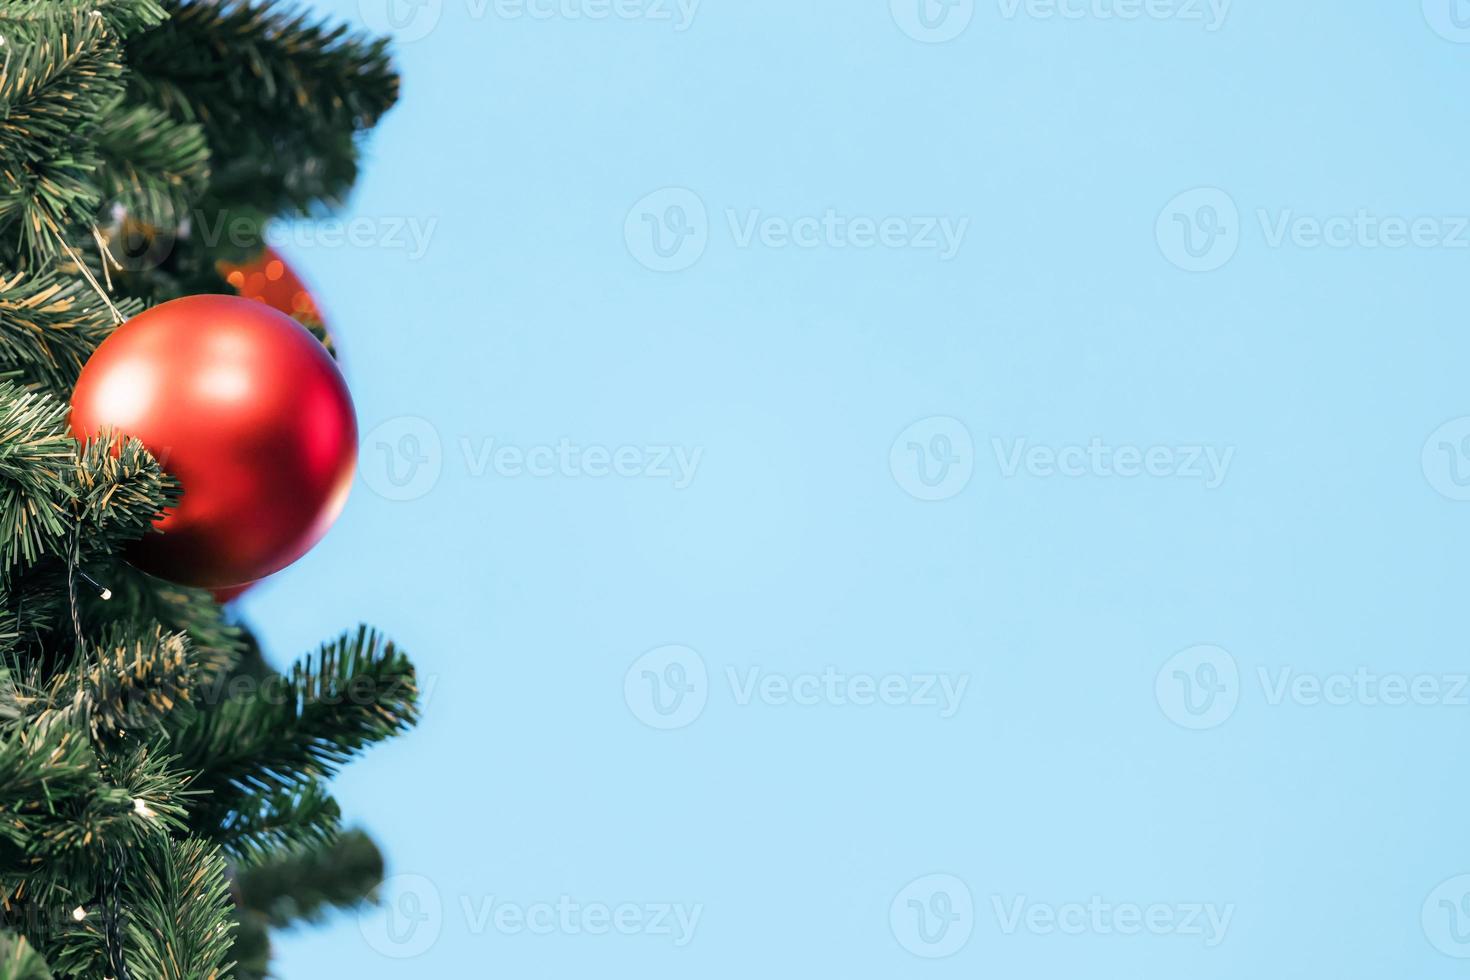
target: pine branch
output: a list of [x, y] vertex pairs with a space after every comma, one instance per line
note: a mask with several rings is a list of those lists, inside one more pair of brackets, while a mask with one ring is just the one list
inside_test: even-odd
[[241, 627], [227, 621], [219, 605], [205, 590], [182, 587], [145, 574], [122, 562], [93, 569], [111, 589], [112, 599], [104, 600], [88, 591], [81, 596], [84, 627], [89, 631], [102, 628], [111, 623], [157, 623], [167, 631], [187, 634], [197, 691], [190, 701], [202, 703], [206, 693], [216, 701], [223, 681], [236, 666], [247, 648], [249, 637]]
[[243, 793], [286, 791], [310, 781], [331, 776], [342, 765], [367, 746], [397, 734], [416, 722], [417, 690], [413, 668], [407, 658], [375, 632], [363, 626], [354, 634], [346, 634], [295, 665], [288, 676], [269, 681], [200, 715], [193, 725], [179, 734], [176, 746], [184, 766], [198, 771], [197, 787], [215, 792], [210, 808], [231, 806]]
[[124, 894], [126, 909], [127, 961], [138, 977], [153, 980], [207, 980], [224, 976], [228, 971], [233, 928], [232, 907], [223, 860], [217, 849], [202, 841], [155, 838], [137, 854], [127, 876]]
[[162, 23], [167, 14], [155, 0], [0, 0], [0, 22], [7, 20], [33, 20], [61, 15], [90, 15], [94, 12], [106, 22], [110, 30], [121, 36], [126, 36]]
[[215, 3], [168, 0], [171, 17], [165, 26], [131, 41], [127, 58], [136, 71], [132, 83], [136, 101], [160, 106], [177, 120], [201, 123], [208, 137], [216, 167], [207, 211], [251, 207], [264, 214], [306, 213], [319, 206], [339, 203], [356, 178], [358, 153], [354, 136], [372, 126], [396, 102], [398, 86], [383, 40], [368, 41], [340, 26], [330, 28], [304, 13], [292, 15], [274, 1], [226, 0]]
[[24, 392], [12, 383], [0, 383], [0, 573], [7, 573], [21, 565], [33, 563], [44, 551], [65, 552], [59, 545], [67, 531], [67, 509], [62, 502], [70, 498], [69, 474], [76, 447], [68, 432], [65, 407], [50, 397]]
[[[69, 708], [53, 709], [40, 697], [21, 696], [26, 719], [15, 731], [0, 740], [0, 897], [30, 894], [35, 899], [42, 884], [29, 877], [43, 870], [53, 891], [84, 896], [89, 890], [84, 884], [115, 849], [137, 848], [155, 835], [186, 829], [184, 799], [190, 795], [185, 774], [172, 767], [172, 756], [140, 744], [116, 755], [99, 753], [75, 724], [76, 716]], [[13, 688], [5, 700], [16, 701]], [[18, 891], [14, 882], [18, 874], [22, 883]]]
[[94, 178], [100, 161], [92, 140], [102, 111], [123, 96], [122, 52], [105, 19], [76, 12], [5, 21], [7, 59], [0, 70], [0, 240], [15, 238], [18, 242], [17, 262], [27, 266], [42, 262], [54, 262], [62, 253], [58, 243], [70, 237], [75, 228], [91, 225], [103, 203]]
[[57, 802], [79, 798], [98, 790], [101, 785], [91, 747], [81, 734], [64, 726], [36, 724], [24, 727], [0, 738], [0, 840], [23, 852], [28, 851], [35, 838], [44, 832], [48, 818], [56, 812]]
[[238, 877], [240, 904], [246, 912], [259, 916], [275, 927], [318, 921], [331, 909], [351, 908], [366, 900], [382, 880], [384, 869], [382, 855], [371, 839], [359, 829], [341, 834], [332, 844], [291, 855], [246, 869]]
[[[84, 363], [101, 341], [115, 329], [110, 313], [82, 278], [53, 272], [41, 275], [0, 274], [0, 376], [9, 377], [25, 385], [42, 388], [61, 399], [67, 397]], [[124, 299], [117, 304], [126, 317], [140, 311], [141, 303]]]
[[163, 473], [158, 463], [137, 440], [119, 438], [107, 431], [80, 448], [73, 473], [75, 512], [73, 519], [90, 554], [111, 553], [148, 532], [154, 521], [179, 500], [180, 489], [177, 483]]
[[186, 636], [164, 632], [158, 625], [143, 630], [115, 623], [106, 630], [101, 641], [72, 654], [70, 662], [46, 677], [38, 663], [8, 668], [0, 676], [0, 719], [57, 725], [89, 732], [94, 744], [157, 727], [162, 720], [190, 698], [193, 675]]
[[189, 699], [193, 679], [187, 639], [180, 633], [166, 633], [158, 627], [140, 635], [132, 635], [115, 625], [97, 646], [84, 667], [67, 672], [65, 686], [74, 689], [70, 695], [71, 706], [96, 740], [156, 727], [175, 708]]
[[147, 531], [153, 520], [177, 499], [177, 485], [165, 477], [154, 460], [135, 439], [120, 443], [110, 433], [81, 447], [71, 436], [66, 421], [67, 407], [49, 396], [27, 392], [10, 382], [0, 383], [0, 572], [34, 564], [44, 553], [70, 560], [72, 539], [78, 535], [85, 537], [88, 553], [110, 554]]
[[340, 808], [321, 782], [309, 782], [304, 785], [253, 798], [229, 815], [222, 824], [218, 838], [229, 854], [246, 868], [272, 859], [282, 853], [290, 853], [325, 847], [335, 840], [340, 828]]
[[24, 938], [7, 932], [0, 932], [0, 980], [52, 980], [52, 975], [44, 960], [29, 944]]
[[117, 105], [104, 112], [108, 124], [98, 133], [97, 147], [101, 163], [101, 181], [106, 199], [114, 202], [128, 218], [157, 228], [176, 229], [187, 217], [190, 204], [204, 192], [209, 176], [210, 154], [203, 130], [199, 125], [177, 122], [153, 105]]

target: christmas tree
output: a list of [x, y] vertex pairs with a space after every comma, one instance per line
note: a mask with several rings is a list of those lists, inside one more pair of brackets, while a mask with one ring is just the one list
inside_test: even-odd
[[362, 901], [382, 878], [382, 858], [367, 836], [347, 830], [325, 783], [343, 763], [414, 722], [417, 690], [408, 660], [371, 628], [352, 629], [280, 674], [210, 592], [148, 576], [127, 561], [128, 550], [189, 493], [138, 440], [73, 438], [67, 410], [82, 367], [121, 322], [177, 297], [234, 292], [222, 271], [259, 255], [269, 220], [310, 218], [340, 203], [356, 178], [361, 137], [395, 101], [398, 83], [383, 44], [266, 0], [0, 0], [0, 979], [265, 977], [269, 930]]

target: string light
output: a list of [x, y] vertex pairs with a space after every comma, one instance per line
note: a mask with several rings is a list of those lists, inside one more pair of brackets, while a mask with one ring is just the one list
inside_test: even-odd
[[86, 573], [79, 570], [77, 574], [97, 590], [100, 597], [103, 601], [111, 600], [113, 592], [110, 589], [102, 585]]
[[133, 804], [134, 812], [138, 815], [148, 819], [152, 819], [157, 815], [143, 798], [133, 798]]
[[78, 906], [72, 910], [71, 915], [74, 921], [79, 922], [83, 921], [87, 915], [85, 908]]

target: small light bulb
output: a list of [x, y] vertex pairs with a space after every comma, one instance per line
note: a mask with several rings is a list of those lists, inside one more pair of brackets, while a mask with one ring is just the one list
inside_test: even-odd
[[87, 914], [85, 909], [79, 906], [73, 909], [71, 914], [74, 921], [80, 922], [84, 920]]
[[133, 807], [136, 814], [143, 817], [152, 819], [155, 815], [155, 811], [152, 810], [144, 799], [140, 798], [133, 798]]

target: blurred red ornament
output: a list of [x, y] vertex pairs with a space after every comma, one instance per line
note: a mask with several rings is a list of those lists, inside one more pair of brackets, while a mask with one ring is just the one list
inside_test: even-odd
[[242, 297], [263, 303], [270, 307], [313, 324], [325, 325], [319, 309], [306, 285], [289, 264], [274, 248], [267, 246], [259, 256], [245, 264], [218, 263], [218, 271]]
[[201, 294], [170, 301], [131, 318], [100, 345], [84, 367], [72, 397], [71, 427], [79, 437], [95, 435], [103, 425], [139, 439], [182, 486], [182, 500], [154, 525], [163, 534], [148, 534], [127, 555], [138, 568], [181, 584], [212, 588], [239, 586], [261, 578], [295, 561], [322, 537], [344, 505], [356, 459], [357, 429], [349, 392], [332, 358], [307, 330], [284, 314], [240, 297]]
[[238, 585], [213, 589], [212, 594], [217, 602], [224, 604], [228, 603], [237, 598], [257, 583], [247, 582]]

